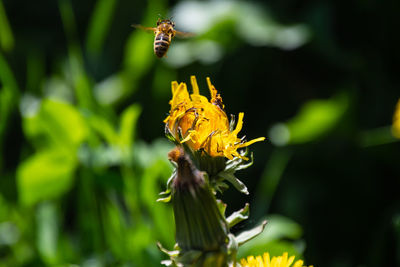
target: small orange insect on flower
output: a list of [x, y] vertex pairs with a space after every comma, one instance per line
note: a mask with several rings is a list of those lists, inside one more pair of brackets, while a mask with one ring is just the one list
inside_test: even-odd
[[238, 120], [235, 128], [230, 130], [230, 123], [224, 110], [224, 106], [221, 98], [216, 89], [211, 83], [210, 79], [206, 78], [211, 96], [210, 101], [199, 93], [199, 88], [195, 76], [191, 76], [191, 82], [193, 91], [190, 95], [184, 82], [179, 84], [175, 81], [172, 82], [172, 98], [170, 102], [171, 108], [169, 115], [164, 121], [166, 124], [166, 130], [178, 143], [185, 143], [194, 151], [203, 151], [213, 157], [224, 157], [231, 159], [238, 157], [246, 160], [249, 159], [240, 154], [237, 150], [241, 148], [246, 147], [256, 142], [265, 140], [264, 136], [247, 142], [237, 137], [242, 128], [244, 113], [239, 113]]

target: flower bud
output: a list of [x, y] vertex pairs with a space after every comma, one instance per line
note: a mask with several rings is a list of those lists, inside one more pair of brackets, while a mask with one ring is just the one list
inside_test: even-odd
[[198, 171], [188, 156], [184, 154], [183, 149], [177, 147], [169, 156], [177, 165], [177, 169], [176, 176], [172, 183], [172, 202], [174, 211], [176, 227], [176, 241], [179, 247], [184, 251], [194, 250], [209, 251], [218, 251], [227, 246], [229, 229], [226, 221], [219, 209], [214, 195], [205, 180], [205, 173]]

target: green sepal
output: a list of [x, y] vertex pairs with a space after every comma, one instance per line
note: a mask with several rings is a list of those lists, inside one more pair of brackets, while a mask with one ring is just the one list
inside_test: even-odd
[[176, 175], [176, 169], [175, 169], [170, 177], [167, 182], [167, 189], [164, 191], [159, 193], [159, 195], [163, 197], [161, 197], [156, 200], [158, 202], [163, 202], [165, 203], [170, 202], [171, 198], [171, 186], [172, 182]]
[[161, 263], [162, 265], [167, 266], [173, 266], [173, 264], [174, 264], [172, 260], [162, 260]]
[[235, 115], [231, 114], [230, 117], [231, 115], [231, 119], [229, 125], [230, 132], [234, 131], [234, 130], [236, 126]]
[[155, 201], [159, 202], [163, 202], [166, 203], [170, 202], [171, 198], [171, 194], [167, 196], [168, 197], [159, 198]]
[[246, 231], [243, 232], [236, 236], [236, 238], [235, 238], [239, 246], [243, 245], [243, 244], [252, 239], [261, 233], [264, 229], [267, 223], [267, 222], [265, 219], [261, 224], [257, 226], [250, 230]]
[[174, 266], [174, 263], [176, 267], [176, 263], [172, 260], [178, 256], [180, 251], [178, 250], [176, 250], [170, 251], [164, 248], [160, 242], [157, 242], [157, 246], [160, 251], [164, 253], [170, 257], [170, 260], [165, 260], [161, 261], [161, 265], [162, 264], [166, 266]]
[[167, 195], [169, 195], [171, 193], [171, 189], [169, 188], [168, 188], [164, 191], [159, 193], [160, 196]]
[[175, 257], [179, 255], [179, 250], [176, 250], [170, 251], [164, 248], [160, 242], [157, 242], [157, 246], [160, 251], [166, 254], [171, 257]]
[[191, 250], [183, 253], [177, 257], [173, 258], [169, 261], [165, 261], [162, 263], [168, 263], [167, 267], [168, 266], [202, 267], [207, 267], [211, 266], [214, 267], [219, 267], [234, 266], [232, 259], [225, 251], [209, 251]]
[[[235, 172], [239, 170], [245, 169], [251, 166], [253, 163], [254, 162], [253, 153], [250, 153], [250, 159], [247, 161], [241, 158], [237, 157], [233, 158], [232, 160], [228, 160], [226, 163], [225, 171], [228, 171]], [[240, 155], [244, 157], [247, 156], [248, 152], [248, 148], [246, 146], [246, 149], [241, 152]]]
[[235, 236], [231, 233], [229, 233], [228, 236], [229, 239], [228, 244], [228, 252], [227, 250], [229, 257], [228, 266], [231, 267], [236, 267], [237, 265], [236, 261], [239, 245], [236, 240]]
[[244, 208], [243, 208], [240, 210], [233, 213], [227, 218], [226, 219], [230, 228], [242, 221], [248, 219], [249, 215], [249, 205], [250, 204], [246, 203]]
[[194, 162], [196, 166], [197, 166], [199, 170], [204, 171], [208, 173], [210, 177], [212, 177], [216, 176], [222, 171], [226, 168], [226, 161], [225, 157], [218, 156], [214, 157], [210, 156], [206, 151], [201, 149], [201, 150], [196, 151], [192, 154], [194, 158]]
[[234, 173], [226, 172], [221, 172], [218, 176], [230, 182], [236, 189], [242, 193], [246, 194], [247, 195], [249, 194], [248, 190], [244, 183], [242, 182], [237, 178], [232, 174]]
[[226, 183], [222, 181], [213, 181], [212, 184], [213, 188], [217, 191], [221, 193], [222, 193], [228, 189], [229, 187], [230, 186]]
[[[188, 251], [176, 250], [170, 251], [162, 247], [162, 246], [158, 241], [157, 245], [160, 251], [161, 251], [170, 257], [170, 259], [161, 261], [161, 265], [162, 264], [166, 266], [193, 267], [207, 267], [211, 266], [216, 267], [223, 267], [227, 266], [232, 267], [236, 266], [236, 261], [238, 245], [233, 234], [229, 234], [228, 237], [229, 241], [227, 246], [223, 246], [216, 250], [207, 251], [197, 250], [186, 250]], [[174, 247], [179, 249], [176, 243]]]
[[226, 204], [221, 200], [217, 199], [216, 202], [217, 200], [217, 205], [222, 216], [223, 215], [224, 217], [226, 209], [227, 205], [228, 204]]
[[171, 132], [169, 128], [168, 123], [166, 123], [165, 128], [165, 136], [172, 142], [176, 144], [179, 144], [180, 143], [179, 140], [176, 139]]

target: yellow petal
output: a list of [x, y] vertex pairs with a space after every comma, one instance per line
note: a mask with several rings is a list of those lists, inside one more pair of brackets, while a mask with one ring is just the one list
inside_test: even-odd
[[176, 81], [172, 81], [171, 84], [172, 94], [173, 96], [175, 92], [178, 87], [178, 83]]
[[175, 109], [179, 104], [189, 103], [190, 101], [190, 100], [186, 85], [185, 83], [181, 83], [177, 88], [175, 88], [173, 97], [171, 101], [171, 110]]
[[265, 140], [265, 137], [260, 137], [252, 140], [239, 145], [239, 148], [244, 147], [246, 147], [256, 142], [263, 141]]
[[191, 83], [193, 91], [194, 96], [195, 95], [199, 95], [200, 93], [199, 94], [199, 89], [196, 78], [193, 74], [191, 77]]
[[245, 267], [248, 266], [247, 261], [245, 259], [241, 259], [240, 262], [240, 264], [243, 266], [241, 267]]
[[263, 256], [264, 260], [264, 263], [265, 267], [271, 267], [270, 258], [270, 256], [268, 252], [266, 254], [265, 252]]
[[243, 125], [243, 120], [244, 114], [245, 113], [241, 112], [240, 111], [237, 124], [235, 129], [232, 133], [232, 134], [237, 135], [240, 131], [241, 130]]
[[293, 266], [294, 267], [302, 267], [303, 265], [303, 261], [302, 260], [298, 260], [298, 262], [297, 260]]
[[288, 267], [294, 262], [295, 256], [291, 256], [288, 260], [287, 265], [286, 263], [286, 267]]
[[194, 91], [190, 96], [187, 87], [185, 83], [171, 82], [173, 96], [170, 102], [171, 108], [168, 116], [164, 121], [170, 133], [181, 143], [185, 142], [189, 147], [195, 151], [202, 149], [212, 157], [220, 156], [224, 156], [229, 159], [236, 157], [248, 160], [248, 158], [240, 155], [237, 150], [240, 148], [248, 146], [256, 142], [264, 140], [264, 137], [257, 138], [247, 142], [242, 142], [237, 135], [242, 130], [244, 113], [239, 113], [238, 120], [235, 129], [231, 132], [229, 126], [229, 120], [225, 112], [221, 97], [208, 77], [207, 82], [211, 95], [210, 101], [204, 96], [200, 95], [199, 88], [195, 76], [191, 76], [191, 84]]
[[217, 91], [213, 85], [212, 84], [209, 77], [206, 78], [208, 87], [210, 92], [211, 98], [211, 99], [216, 97], [217, 93]]

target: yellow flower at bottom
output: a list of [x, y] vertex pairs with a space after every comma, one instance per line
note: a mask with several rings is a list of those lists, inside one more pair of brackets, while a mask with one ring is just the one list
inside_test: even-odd
[[230, 124], [224, 109], [221, 97], [211, 82], [207, 77], [207, 81], [211, 96], [210, 101], [199, 93], [199, 88], [195, 76], [191, 76], [191, 81], [193, 93], [189, 95], [186, 84], [182, 83], [178, 84], [176, 81], [172, 82], [172, 98], [170, 102], [171, 108], [169, 115], [165, 120], [167, 130], [178, 142], [187, 144], [192, 150], [196, 151], [201, 150], [213, 157], [220, 156], [224, 156], [230, 159], [237, 157], [248, 160], [247, 158], [239, 154], [238, 149], [248, 146], [255, 142], [261, 141], [265, 139], [264, 137], [257, 138], [247, 142], [236, 137], [242, 128], [244, 113], [239, 113], [238, 120], [235, 129], [230, 129]]
[[303, 262], [302, 260], [298, 260], [292, 265], [293, 261], [294, 263], [295, 256], [290, 256], [292, 257], [288, 258], [288, 253], [284, 252], [282, 256], [275, 257], [275, 256], [271, 258], [270, 257], [269, 253], [264, 253], [262, 257], [260, 256], [256, 256], [258, 257], [250, 256], [246, 258], [248, 259], [242, 259], [241, 258], [240, 263], [242, 267], [303, 267]]
[[397, 103], [396, 109], [393, 117], [393, 121], [392, 130], [393, 136], [397, 137], [395, 138], [400, 138], [400, 99]]

